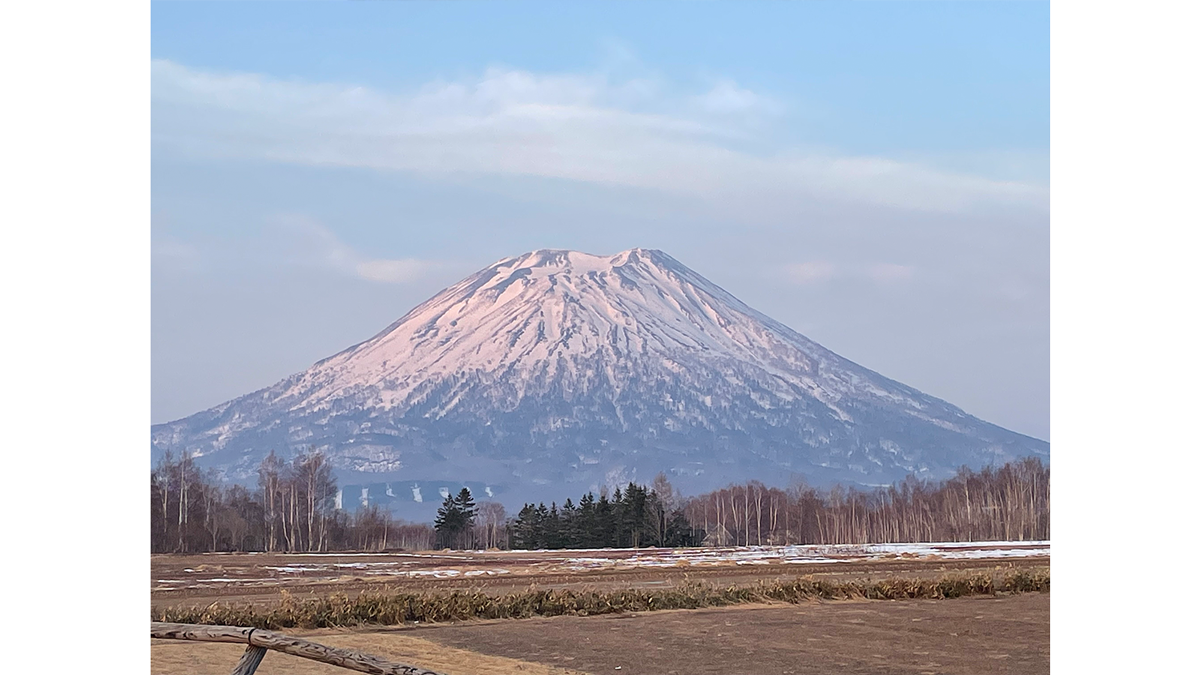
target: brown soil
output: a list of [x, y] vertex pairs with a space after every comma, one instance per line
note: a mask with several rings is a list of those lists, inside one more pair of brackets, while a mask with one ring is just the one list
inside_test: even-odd
[[[1050, 632], [1050, 594], [1032, 594], [925, 601], [844, 601], [790, 605], [758, 605], [583, 617], [560, 617], [350, 630], [287, 631], [325, 644], [350, 648], [448, 673], [564, 675], [569, 672], [637, 674], [834, 673], [910, 674], [951, 673], [1035, 675], [1049, 672]], [[152, 640], [152, 673], [229, 673], [241, 652], [239, 645], [190, 643]], [[269, 653], [258, 672], [265, 674], [292, 673], [299, 675], [349, 672], [277, 653]]]
[[1015, 673], [1026, 675], [1049, 672], [1050, 636], [1050, 594], [1035, 593], [1004, 597], [980, 597], [927, 601], [849, 601], [782, 606], [751, 606], [588, 617], [561, 617], [424, 627], [409, 633], [438, 643], [595, 673], [648, 674], [814, 673], [873, 674], [970, 673], [980, 675]]

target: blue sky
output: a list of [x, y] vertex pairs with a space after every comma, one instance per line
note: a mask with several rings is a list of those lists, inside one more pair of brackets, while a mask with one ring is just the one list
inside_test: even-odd
[[400, 91], [435, 80], [468, 77], [496, 65], [537, 72], [609, 72], [634, 76], [653, 73], [680, 91], [703, 86], [712, 80], [730, 79], [751, 90], [768, 92], [788, 104], [792, 119], [783, 132], [784, 141], [834, 146], [850, 152], [923, 154], [1018, 150], [1047, 153], [1049, 146], [1049, 2], [970, 2], [620, 3], [459, 2], [293, 3], [159, 3], [152, 5], [152, 52], [154, 57], [219, 70], [261, 73], [279, 78], [359, 84]]
[[1017, 431], [1049, 439], [1049, 3], [886, 3], [153, 3], [152, 8], [153, 421], [174, 419], [271, 383], [374, 333], [438, 289], [501, 257], [548, 246], [611, 253], [634, 246], [661, 248], [753, 305], [855, 361]]

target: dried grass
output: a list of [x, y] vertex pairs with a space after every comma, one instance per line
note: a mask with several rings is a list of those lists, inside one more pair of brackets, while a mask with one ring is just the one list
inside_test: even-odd
[[875, 581], [850, 580], [834, 581], [805, 577], [790, 581], [762, 582], [752, 585], [720, 587], [698, 582], [686, 582], [673, 588], [601, 590], [540, 590], [535, 587], [504, 595], [489, 595], [480, 591], [458, 591], [435, 593], [366, 592], [353, 598], [343, 594], [319, 598], [299, 599], [283, 590], [279, 604], [271, 607], [217, 603], [202, 607], [174, 607], [152, 610], [152, 620], [196, 624], [249, 626], [271, 629], [360, 626], [567, 615], [582, 616], [625, 612], [714, 607], [757, 602], [799, 603], [816, 600], [866, 599], [870, 600], [939, 599], [1002, 593], [1049, 592], [1050, 580], [1049, 569], [1012, 570], [998, 580], [991, 574], [945, 576], [939, 579], [891, 578]]

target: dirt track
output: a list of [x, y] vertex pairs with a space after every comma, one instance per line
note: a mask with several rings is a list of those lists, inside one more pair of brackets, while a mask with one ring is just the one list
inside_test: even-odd
[[[557, 617], [343, 631], [287, 631], [326, 644], [349, 647], [455, 674], [518, 673], [560, 675], [570, 672], [638, 674], [697, 673], [729, 674], [842, 673], [906, 674], [951, 673], [1036, 675], [1049, 672], [1050, 594], [1033, 594], [926, 601], [845, 601], [791, 605], [763, 605], [581, 617]], [[152, 642], [152, 673], [228, 673], [240, 652], [238, 645]], [[259, 673], [305, 675], [342, 673], [346, 671], [279, 654], [269, 654]]]

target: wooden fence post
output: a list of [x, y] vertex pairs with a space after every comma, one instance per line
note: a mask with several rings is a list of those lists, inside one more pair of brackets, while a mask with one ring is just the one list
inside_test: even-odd
[[260, 664], [268, 650], [264, 647], [252, 645], [248, 645], [237, 665], [231, 675], [252, 675]]
[[269, 649], [373, 675], [439, 675], [434, 672], [413, 665], [391, 662], [354, 650], [335, 648], [265, 630], [245, 627], [217, 626], [151, 622], [151, 638], [188, 640], [193, 641], [241, 643], [248, 645], [233, 675], [251, 675], [261, 662], [264, 654]]

